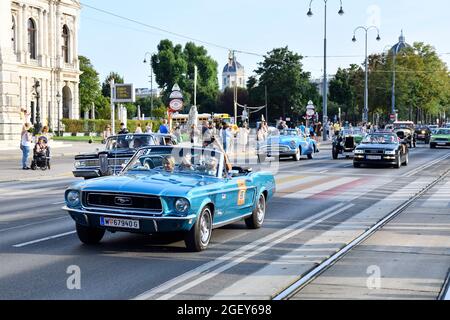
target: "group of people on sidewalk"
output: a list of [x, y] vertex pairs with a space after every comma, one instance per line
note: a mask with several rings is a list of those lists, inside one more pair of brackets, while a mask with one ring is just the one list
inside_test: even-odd
[[30, 123], [23, 124], [21, 135], [20, 148], [22, 152], [22, 162], [21, 162], [23, 170], [31, 170], [29, 159], [32, 149], [33, 151], [33, 156], [40, 156], [50, 157], [50, 143], [51, 135], [49, 132], [49, 128], [46, 126], [43, 128], [41, 133], [36, 136], [33, 135], [33, 128]]

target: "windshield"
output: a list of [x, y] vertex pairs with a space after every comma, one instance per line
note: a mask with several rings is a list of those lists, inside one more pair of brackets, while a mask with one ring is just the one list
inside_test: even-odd
[[281, 136], [290, 136], [294, 137], [299, 135], [298, 131], [294, 130], [281, 130], [280, 133]]
[[406, 123], [396, 123], [398, 124], [394, 124], [394, 128], [397, 129], [410, 129], [414, 128], [414, 124], [410, 123], [412, 124]]
[[131, 150], [129, 149], [135, 150], [144, 147], [149, 146], [156, 145], [154, 137], [150, 135], [121, 135], [121, 136], [109, 138], [106, 145], [106, 150], [111, 151], [120, 149], [125, 150]]
[[439, 129], [438, 131], [437, 129], [436, 135], [450, 135], [450, 129]]
[[344, 136], [355, 135], [362, 135], [362, 133], [361, 129], [357, 128], [359, 129], [346, 129], [342, 131], [342, 133]]
[[396, 135], [392, 134], [372, 134], [367, 136], [366, 136], [362, 142], [364, 144], [394, 144], [398, 143], [399, 139]]
[[181, 148], [159, 147], [147, 148], [138, 151], [123, 171], [122, 174], [141, 172], [156, 173], [181, 174], [217, 177], [219, 174], [221, 159], [221, 153], [210, 149], [192, 148]]

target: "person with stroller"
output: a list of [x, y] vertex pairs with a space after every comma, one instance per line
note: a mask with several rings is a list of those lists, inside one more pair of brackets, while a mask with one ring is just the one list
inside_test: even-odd
[[40, 168], [43, 170], [50, 169], [50, 151], [48, 145], [48, 141], [46, 137], [42, 136], [40, 136], [36, 144], [33, 151], [33, 160], [31, 166], [32, 171], [38, 169], [36, 168]]

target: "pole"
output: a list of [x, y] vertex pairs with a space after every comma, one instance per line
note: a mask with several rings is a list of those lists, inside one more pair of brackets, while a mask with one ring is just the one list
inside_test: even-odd
[[393, 74], [392, 93], [392, 114], [395, 114], [396, 112], [396, 72], [396, 61], [397, 49], [396, 47], [395, 52], [393, 50]]
[[198, 68], [195, 64], [194, 69], [194, 105], [197, 106], [197, 86]]
[[[328, 97], [327, 70], [327, 3], [325, 0], [325, 9], [324, 30], [324, 70], [323, 91], [323, 126], [326, 127], [328, 122], [328, 108], [327, 103]], [[328, 135], [327, 130], [324, 130], [323, 136], [323, 140], [324, 142], [328, 141]]]
[[114, 136], [115, 132], [115, 105], [114, 103], [115, 83], [114, 79], [111, 79], [110, 83], [110, 87], [111, 111], [111, 119], [112, 125], [111, 123], [112, 133]]
[[265, 98], [266, 114], [266, 119], [265, 119], [267, 124], [269, 123], [268, 116], [268, 100], [267, 85], [265, 87]]
[[[58, 121], [57, 128], [58, 132], [57, 136], [60, 136], [61, 135], [60, 124], [60, 105], [61, 103], [60, 98], [57, 97], [57, 105]], [[58, 91], [58, 96], [60, 95]]]
[[154, 105], [153, 88], [153, 69], [151, 59], [150, 60], [150, 70], [151, 74], [150, 72], [151, 84], [151, 94], [150, 92], [151, 98], [151, 115], [153, 112]]
[[368, 114], [369, 110], [368, 105], [368, 30], [366, 30], [365, 39], [365, 88], [364, 105], [364, 109], [363, 122], [368, 122], [369, 118], [368, 120], [369, 115]]

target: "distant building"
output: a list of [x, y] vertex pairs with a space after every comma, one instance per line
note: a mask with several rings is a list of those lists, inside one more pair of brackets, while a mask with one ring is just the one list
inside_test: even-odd
[[[323, 96], [323, 78], [319, 79], [312, 79], [311, 82], [317, 89], [320, 95]], [[328, 80], [327, 85], [327, 90], [329, 93], [329, 86], [330, 82]]]
[[[42, 125], [50, 125], [54, 130], [57, 126], [58, 112], [60, 119], [65, 118], [78, 119], [80, 115], [79, 104], [79, 86], [78, 29], [81, 6], [78, 0], [0, 0], [0, 140], [19, 140], [21, 128], [25, 121], [35, 122], [37, 109], [33, 86], [38, 80], [40, 85], [39, 111]], [[55, 98], [59, 92], [61, 99], [61, 104], [59, 109]], [[25, 116], [21, 109], [25, 109], [31, 116]]]
[[228, 62], [225, 66], [223, 70], [222, 77], [222, 90], [224, 91], [228, 88], [233, 88], [235, 85], [240, 88], [246, 88], [245, 70], [243, 66], [237, 61], [234, 55], [230, 53]]
[[390, 52], [393, 53], [397, 54], [403, 50], [407, 48], [411, 48], [412, 47], [408, 44], [407, 44], [402, 30], [399, 38], [399, 42], [392, 47]]
[[136, 98], [147, 98], [152, 96], [157, 98], [160, 97], [160, 93], [159, 89], [153, 89], [153, 92], [151, 89], [147, 88], [136, 88], [135, 90], [135, 94]]

